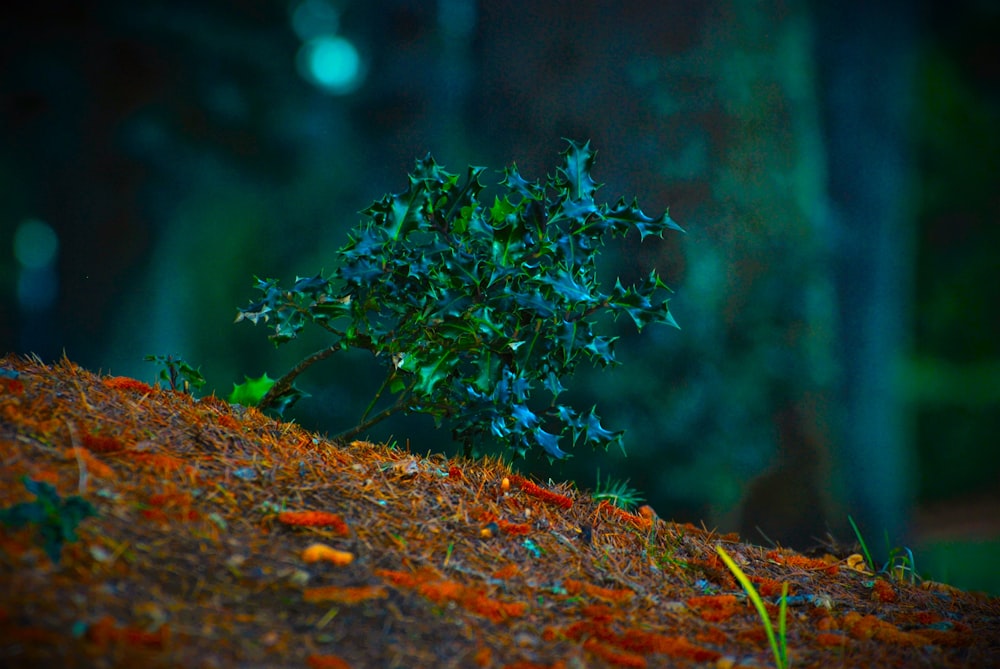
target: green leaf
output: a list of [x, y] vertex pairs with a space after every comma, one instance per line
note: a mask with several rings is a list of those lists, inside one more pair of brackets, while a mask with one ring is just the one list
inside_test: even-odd
[[592, 201], [594, 193], [600, 186], [590, 176], [596, 154], [590, 147], [589, 141], [582, 145], [571, 140], [567, 140], [569, 145], [562, 155], [564, 159], [564, 166], [559, 168], [558, 171], [567, 187], [567, 194], [570, 201]]
[[561, 300], [574, 304], [591, 304], [597, 301], [597, 298], [588, 287], [577, 280], [570, 271], [557, 268], [551, 275], [545, 276], [542, 280], [545, 284], [553, 288]]
[[606, 429], [601, 425], [600, 419], [596, 414], [596, 407], [593, 407], [589, 413], [583, 418], [581, 435], [585, 443], [594, 446], [600, 446], [606, 449], [611, 443], [617, 443], [624, 453], [624, 449], [622, 445], [622, 439], [624, 434], [623, 430], [613, 432]]
[[275, 383], [275, 379], [271, 379], [266, 372], [257, 378], [252, 378], [248, 376], [244, 376], [246, 382], [239, 384], [233, 383], [234, 388], [227, 399], [231, 403], [246, 406], [254, 406], [258, 405], [263, 397], [271, 388]]
[[633, 226], [640, 234], [640, 239], [644, 240], [649, 234], [660, 238], [665, 230], [674, 230], [680, 232], [686, 232], [673, 221], [666, 212], [656, 219], [648, 216], [639, 208], [635, 198], [630, 203], [626, 203], [625, 199], [621, 198], [612, 208], [606, 209], [604, 214], [606, 218], [616, 231], [623, 233]]
[[504, 170], [504, 177], [500, 184], [521, 200], [540, 201], [544, 199], [544, 190], [537, 182], [529, 182], [520, 175], [515, 164], [512, 164]]
[[559, 447], [559, 439], [558, 435], [546, 431], [540, 428], [534, 430], [534, 437], [537, 442], [551, 459], [563, 459], [569, 455]]
[[659, 301], [653, 301], [652, 296], [660, 289], [669, 290], [653, 271], [639, 286], [634, 286], [627, 289], [622, 286], [620, 280], [616, 282], [609, 305], [614, 313], [626, 312], [631, 318], [640, 332], [649, 323], [661, 323], [679, 327], [669, 311], [668, 302], [665, 298]]

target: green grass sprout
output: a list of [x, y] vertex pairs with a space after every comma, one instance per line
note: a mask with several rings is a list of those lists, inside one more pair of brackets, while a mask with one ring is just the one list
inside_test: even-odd
[[606, 481], [602, 483], [600, 471], [598, 467], [596, 488], [591, 498], [597, 501], [606, 500], [627, 512], [645, 500], [641, 493], [628, 485], [629, 480], [615, 481], [609, 475]]
[[889, 548], [891, 544], [887, 532], [885, 538], [888, 557], [887, 561], [880, 569], [875, 563], [869, 551], [858, 527], [852, 517], [848, 514], [848, 520], [854, 531], [865, 557], [866, 563], [872, 572], [878, 574], [885, 573], [894, 579], [900, 582], [907, 580], [914, 585], [920, 577], [916, 571], [915, 560], [911, 549], [904, 547]]
[[762, 620], [769, 643], [778, 669], [786, 669], [790, 666], [788, 662], [786, 627], [788, 582], [783, 583], [779, 611], [778, 633], [777, 638], [761, 597], [748, 578], [721, 546], [715, 546], [720, 557], [742, 586], [755, 607]]
[[851, 516], [848, 514], [848, 520], [854, 531], [865, 557], [866, 562], [873, 573], [877, 571], [877, 569], [861, 533], [857, 525]]

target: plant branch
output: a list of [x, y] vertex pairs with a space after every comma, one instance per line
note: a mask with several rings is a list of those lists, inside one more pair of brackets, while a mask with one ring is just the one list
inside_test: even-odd
[[[411, 383], [411, 386], [404, 390], [399, 399], [393, 404], [367, 420], [363, 419], [358, 425], [336, 435], [331, 439], [336, 440], [350, 441], [372, 426], [398, 412], [406, 409], [409, 403], [409, 392], [413, 386]], [[365, 415], [367, 414], [371, 407], [370, 406]]]
[[258, 408], [263, 410], [269, 407], [290, 388], [297, 377], [313, 364], [327, 358], [339, 349], [339, 344], [335, 344], [315, 352], [302, 360], [290, 371], [278, 379], [258, 403]]
[[393, 377], [393, 373], [389, 373], [386, 377], [374, 396], [372, 400], [366, 408], [361, 417], [360, 422], [363, 424], [389, 384]]

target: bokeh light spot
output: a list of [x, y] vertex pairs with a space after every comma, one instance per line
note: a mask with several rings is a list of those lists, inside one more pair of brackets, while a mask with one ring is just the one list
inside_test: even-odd
[[58, 237], [54, 230], [48, 224], [36, 219], [28, 219], [21, 222], [15, 232], [13, 246], [15, 258], [23, 267], [35, 269], [46, 267], [54, 262], [58, 249]]
[[346, 94], [357, 88], [363, 78], [361, 57], [356, 48], [349, 40], [338, 36], [327, 35], [307, 41], [301, 48], [298, 55], [298, 63], [300, 74], [319, 87], [331, 93]]

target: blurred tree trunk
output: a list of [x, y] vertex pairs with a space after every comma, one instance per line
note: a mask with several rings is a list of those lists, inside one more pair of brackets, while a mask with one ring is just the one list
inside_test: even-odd
[[[841, 511], [838, 491], [831, 481], [830, 395], [834, 366], [832, 356], [833, 304], [829, 254], [822, 225], [823, 155], [815, 74], [811, 66], [812, 26], [808, 5], [802, 2], [721, 3], [722, 10], [708, 26], [703, 52], [722, 103], [719, 125], [723, 132], [716, 166], [711, 175], [711, 198], [721, 215], [710, 240], [722, 258], [728, 280], [722, 289], [726, 342], [738, 373], [754, 380], [741, 383], [747, 406], [756, 405], [756, 420], [769, 425], [774, 454], [767, 469], [746, 486], [740, 509], [739, 532], [752, 540], [768, 539], [803, 548], [822, 538]], [[746, 448], [743, 443], [731, 443], [731, 448]]]
[[828, 191], [838, 302], [837, 354], [841, 362], [836, 421], [838, 474], [844, 484], [846, 508], [859, 523], [865, 536], [876, 537], [887, 533], [896, 546], [906, 541], [907, 512], [913, 497], [903, 400], [896, 384], [897, 368], [906, 352], [910, 322], [911, 251], [915, 227], [908, 209], [909, 121], [918, 9], [904, 0], [874, 3], [857, 0], [820, 3], [817, 15], [820, 30], [817, 48], [823, 94], [825, 138], [828, 158]]

